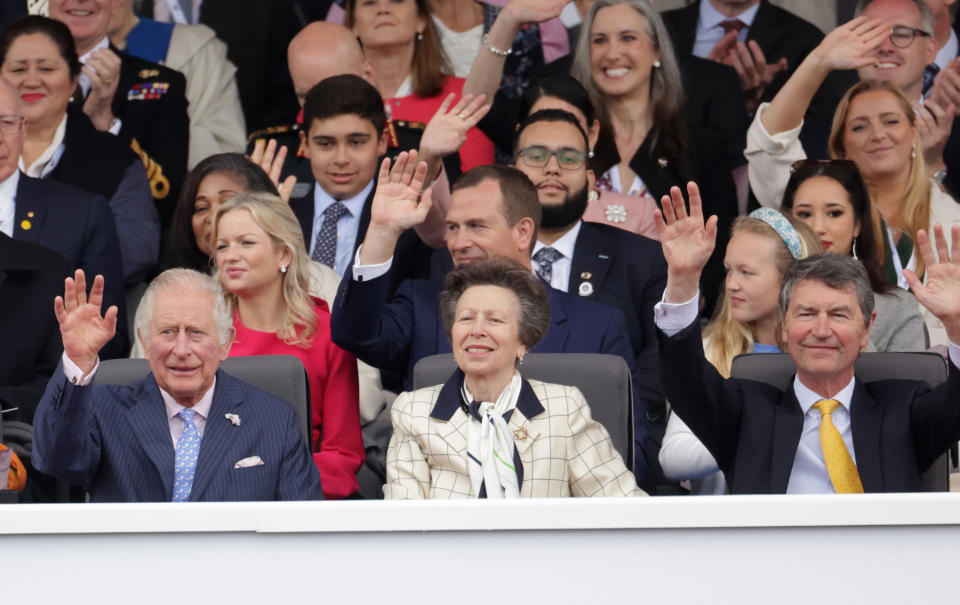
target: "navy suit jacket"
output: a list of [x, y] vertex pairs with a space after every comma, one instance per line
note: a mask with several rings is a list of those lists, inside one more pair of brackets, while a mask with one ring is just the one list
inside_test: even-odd
[[103, 275], [105, 282], [103, 310], [114, 304], [118, 307], [117, 335], [100, 353], [106, 358], [126, 357], [129, 353], [124, 288], [124, 281], [120, 250], [113, 215], [106, 200], [100, 196], [56, 181], [35, 179], [20, 173], [16, 195], [14, 239], [41, 245], [56, 251], [66, 258], [70, 266], [70, 276], [76, 268], [84, 270], [89, 288], [96, 274]]
[[[175, 452], [160, 391], [152, 374], [129, 385], [76, 387], [67, 380], [60, 365], [49, 382], [35, 416], [33, 462], [37, 469], [90, 491], [92, 502], [156, 502], [172, 500]], [[190, 501], [323, 500], [319, 472], [301, 435], [299, 422], [291, 405], [218, 370], [211, 410], [204, 429]], [[235, 469], [234, 463], [251, 456], [260, 456], [264, 465]], [[240, 425], [234, 425], [224, 414], [233, 413], [240, 417]]]
[[[781, 58], [787, 58], [787, 69], [777, 75], [764, 92], [762, 101], [769, 101], [779, 91], [803, 60], [823, 39], [823, 33], [815, 26], [790, 12], [772, 4], [767, 0], [761, 0], [747, 39], [757, 41], [768, 63], [775, 63]], [[801, 139], [808, 156], [812, 158], [827, 157], [827, 141], [832, 123], [833, 113], [840, 98], [857, 79], [854, 71], [833, 72], [817, 92], [805, 116]], [[678, 55], [691, 55], [695, 42], [701, 0], [697, 0], [688, 6], [663, 12], [662, 16]]]
[[[394, 253], [394, 268], [389, 275], [389, 292], [391, 296], [405, 279], [424, 279], [429, 277], [430, 260], [433, 249], [422, 242], [415, 230], [409, 229], [403, 232], [397, 242]], [[300, 224], [307, 253], [311, 251], [313, 244], [311, 240], [315, 214], [314, 187], [311, 187], [306, 195], [291, 200], [290, 205]], [[364, 203], [359, 219], [353, 253], [355, 254], [363, 241], [370, 222], [372, 201], [376, 191], [376, 177], [374, 177], [374, 186]], [[344, 275], [351, 275], [349, 267]]]
[[[332, 311], [331, 328], [333, 341], [373, 367], [400, 372], [404, 375], [404, 387], [411, 390], [414, 365], [423, 357], [453, 351], [441, 322], [438, 299], [443, 286], [435, 281], [408, 280], [401, 285], [392, 301], [388, 302], [388, 275], [361, 282], [346, 277], [341, 282]], [[550, 301], [551, 318], [547, 334], [531, 351], [549, 353], [571, 352], [615, 354], [624, 358], [633, 373], [635, 362], [625, 329], [623, 315], [614, 309], [547, 288]]]
[[[663, 387], [673, 408], [713, 455], [734, 494], [782, 494], [786, 492], [803, 425], [803, 414], [791, 385], [785, 392], [767, 384], [745, 379], [724, 379], [704, 357], [698, 321], [692, 326], [670, 338], [659, 330]], [[922, 382], [908, 380], [856, 381], [851, 406], [851, 427], [857, 466], [865, 492], [907, 492], [920, 490], [920, 476], [938, 457], [960, 439], [960, 370], [950, 362], [948, 381], [932, 389]]]

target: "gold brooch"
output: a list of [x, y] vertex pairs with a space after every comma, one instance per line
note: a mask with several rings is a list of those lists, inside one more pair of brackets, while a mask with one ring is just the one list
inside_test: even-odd
[[514, 437], [516, 441], [522, 441], [526, 440], [529, 435], [525, 427], [521, 426], [514, 430]]
[[22, 220], [20, 225], [23, 230], [30, 230], [32, 226], [32, 225], [31, 221], [27, 220]]

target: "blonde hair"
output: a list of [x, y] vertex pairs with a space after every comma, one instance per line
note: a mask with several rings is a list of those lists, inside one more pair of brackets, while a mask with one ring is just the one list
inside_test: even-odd
[[[703, 332], [705, 356], [724, 377], [729, 377], [732, 361], [737, 355], [752, 352], [754, 343], [753, 323], [744, 323], [734, 318], [729, 294], [725, 291], [720, 305]], [[737, 218], [731, 230], [731, 239], [737, 232], [745, 232], [771, 239], [776, 243], [774, 261], [776, 270], [781, 280], [794, 259], [780, 235], [768, 224], [761, 219], [741, 216]], [[784, 216], [798, 233], [801, 243], [801, 259], [822, 251], [822, 246], [818, 238], [808, 226], [800, 220], [785, 214]], [[778, 311], [777, 315], [776, 334], [778, 345], [783, 345], [780, 341], [780, 331], [781, 319]]]
[[[276, 249], [286, 248], [291, 254], [291, 261], [282, 277], [282, 295], [285, 304], [280, 328], [275, 333], [286, 344], [309, 348], [316, 331], [316, 319], [309, 293], [309, 266], [310, 260], [305, 251], [302, 232], [298, 221], [288, 204], [276, 195], [259, 192], [243, 192], [220, 205], [214, 213], [212, 241], [217, 242], [220, 219], [231, 211], [244, 210], [249, 212], [258, 225], [265, 231]], [[238, 295], [224, 289], [224, 298], [232, 314], [238, 313]], [[218, 282], [223, 283], [219, 266], [216, 275]]]
[[[911, 238], [915, 238], [919, 229], [929, 230], [931, 185], [926, 175], [926, 167], [920, 147], [918, 134], [911, 160], [906, 193], [901, 205], [901, 214], [907, 231]], [[894, 95], [911, 126], [916, 129], [916, 115], [909, 101], [895, 84], [887, 81], [871, 80], [863, 80], [850, 88], [840, 101], [835, 111], [829, 141], [829, 150], [831, 157], [838, 159], [848, 157], [843, 141], [846, 123], [851, 103], [857, 96], [868, 92], [883, 91]], [[887, 238], [882, 228], [879, 212], [870, 212], [874, 239], [882, 253]], [[917, 265], [916, 269], [918, 276], [924, 273], [924, 263], [919, 254], [915, 254]], [[860, 171], [867, 183], [869, 192], [869, 179]]]

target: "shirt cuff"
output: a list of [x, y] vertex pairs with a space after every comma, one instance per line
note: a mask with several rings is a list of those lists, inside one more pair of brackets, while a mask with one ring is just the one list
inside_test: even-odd
[[94, 368], [88, 374], [84, 375], [82, 369], [77, 366], [64, 352], [62, 355], [62, 363], [64, 375], [73, 384], [79, 386], [86, 386], [91, 382], [99, 366], [99, 357]]
[[960, 368], [960, 346], [954, 343], [948, 339], [948, 353], [950, 361], [956, 367]]
[[362, 243], [355, 255], [353, 266], [353, 277], [354, 281], [369, 281], [385, 275], [390, 271], [392, 264], [392, 257], [383, 263], [371, 265], [360, 265], [360, 255], [362, 248]]
[[655, 325], [668, 336], [673, 336], [694, 323], [697, 319], [700, 294], [698, 290], [696, 295], [687, 301], [680, 303], [668, 303], [662, 300], [654, 306], [654, 317]]

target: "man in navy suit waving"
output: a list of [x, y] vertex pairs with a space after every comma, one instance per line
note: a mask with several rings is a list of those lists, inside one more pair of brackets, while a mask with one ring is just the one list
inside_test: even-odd
[[116, 331], [117, 309], [112, 306], [101, 316], [104, 281], [98, 274], [87, 298], [85, 274], [80, 270], [65, 280], [64, 296], [54, 303], [65, 353], [48, 386], [35, 416], [34, 464], [37, 468], [60, 479], [89, 489], [92, 501], [227, 501], [323, 499], [319, 474], [301, 434], [293, 407], [218, 370], [219, 364], [227, 357], [233, 337], [232, 319], [214, 279], [189, 269], [172, 269], [158, 276], [144, 294], [136, 318], [136, 332], [152, 368], [150, 376], [126, 386], [88, 386], [99, 365], [98, 353]]

